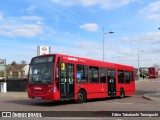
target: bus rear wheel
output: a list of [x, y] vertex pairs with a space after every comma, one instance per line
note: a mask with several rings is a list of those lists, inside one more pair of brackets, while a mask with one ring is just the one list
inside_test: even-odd
[[120, 97], [121, 99], [125, 97], [125, 94], [124, 89], [121, 88], [120, 91]]
[[86, 101], [86, 93], [82, 90], [81, 89], [78, 93], [78, 98], [76, 102], [78, 103], [82, 103]]

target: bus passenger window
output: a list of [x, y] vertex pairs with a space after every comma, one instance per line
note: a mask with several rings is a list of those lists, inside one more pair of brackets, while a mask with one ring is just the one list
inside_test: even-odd
[[90, 82], [93, 82], [98, 83], [99, 81], [99, 77], [98, 72], [99, 74], [99, 68], [97, 67], [90, 66], [89, 68], [90, 78]]
[[100, 81], [101, 83], [105, 83], [106, 81], [106, 68], [100, 68]]
[[124, 70], [118, 70], [118, 83], [124, 83]]
[[84, 65], [77, 65], [76, 68], [77, 73], [76, 74], [77, 82], [88, 82], [88, 66]]
[[130, 83], [130, 72], [129, 71], [125, 71], [125, 83]]

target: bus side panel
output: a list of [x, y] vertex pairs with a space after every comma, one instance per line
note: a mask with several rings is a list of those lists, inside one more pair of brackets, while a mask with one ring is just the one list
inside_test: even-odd
[[123, 88], [125, 92], [125, 96], [129, 96], [135, 94], [135, 85], [134, 81], [131, 81], [130, 84], [117, 84], [117, 88], [116, 95], [119, 96], [120, 96], [120, 89]]
[[90, 83], [89, 85], [88, 83], [87, 93], [87, 97], [88, 99], [97, 98], [103, 98], [108, 97], [108, 91], [107, 87], [108, 89], [106, 82], [105, 84], [99, 83]]
[[117, 69], [117, 73], [116, 78], [117, 76], [116, 83], [116, 96], [120, 96], [120, 89], [123, 88], [125, 93], [125, 96], [130, 96], [136, 93], [135, 90], [135, 76], [133, 76], [133, 80], [131, 80], [131, 78], [129, 83], [125, 83], [125, 74], [124, 77], [124, 83], [118, 83], [118, 70], [130, 71], [134, 73], [134, 69], [132, 68], [127, 68], [123, 66], [118, 66]]
[[75, 89], [76, 87], [75, 92], [75, 100], [77, 100], [78, 95], [78, 91], [81, 89], [85, 90], [87, 95], [87, 99], [98, 98], [103, 98], [108, 97], [107, 86], [106, 82], [105, 84], [97, 83], [77, 83]]

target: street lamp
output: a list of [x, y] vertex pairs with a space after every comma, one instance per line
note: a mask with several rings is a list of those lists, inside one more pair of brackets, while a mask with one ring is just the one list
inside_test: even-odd
[[104, 32], [104, 27], [103, 30], [103, 62], [105, 60], [104, 47], [104, 34], [112, 34], [115, 33], [111, 31], [109, 32]]
[[139, 54], [141, 52], [145, 52], [143, 50], [139, 50], [139, 47], [137, 52], [138, 58], [138, 69], [137, 74], [138, 74], [137, 78], [139, 81], [139, 74], [140, 76], [139, 67], [139, 57], [140, 59]]

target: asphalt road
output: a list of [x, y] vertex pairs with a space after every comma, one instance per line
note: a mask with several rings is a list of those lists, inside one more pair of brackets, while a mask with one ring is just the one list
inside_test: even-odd
[[[108, 99], [110, 98], [102, 99], [98, 99], [90, 100], [82, 104], [77, 104], [73, 101], [63, 101], [59, 102], [49, 101], [43, 101], [31, 100], [27, 98], [27, 94], [22, 92], [21, 93], [15, 92], [0, 93], [0, 111], [99, 111], [100, 116], [104, 114], [102, 111], [160, 111], [160, 101], [148, 99], [144, 97], [143, 98], [144, 94], [151, 94], [149, 95], [160, 93], [160, 78], [156, 78], [158, 79], [150, 79], [140, 80], [136, 82], [136, 95], [130, 96], [131, 97], [126, 97], [123, 99], [116, 98]], [[119, 120], [126, 120], [129, 118], [121, 117], [112, 117], [112, 119]], [[82, 114], [82, 118], [78, 118], [81, 119], [85, 119]], [[136, 117], [137, 120], [143, 118]], [[49, 118], [52, 119], [60, 119], [58, 118]], [[106, 117], [102, 119], [109, 119]], [[149, 117], [146, 118], [146, 120], [148, 119], [149, 120]], [[73, 117], [69, 119], [74, 119]], [[91, 118], [86, 118], [89, 119]], [[101, 119], [103, 118], [98, 118]], [[157, 119], [159, 118], [154, 118]]]

